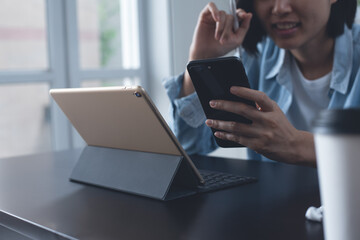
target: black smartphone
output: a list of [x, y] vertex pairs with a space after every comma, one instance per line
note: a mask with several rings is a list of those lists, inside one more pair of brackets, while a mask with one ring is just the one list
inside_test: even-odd
[[[230, 88], [233, 86], [250, 87], [246, 73], [241, 60], [237, 57], [224, 57], [220, 58], [199, 60], [190, 61], [187, 66], [188, 71], [198, 96], [207, 119], [212, 119], [228, 121], [234, 121], [243, 123], [252, 124], [251, 120], [245, 118], [239, 115], [211, 108], [209, 104], [210, 100], [225, 100], [241, 102], [251, 105], [255, 107], [255, 102], [240, 98], [230, 93]], [[215, 138], [218, 145], [222, 147], [244, 147], [237, 143], [216, 138]], [[216, 128], [211, 130], [215, 132]]]

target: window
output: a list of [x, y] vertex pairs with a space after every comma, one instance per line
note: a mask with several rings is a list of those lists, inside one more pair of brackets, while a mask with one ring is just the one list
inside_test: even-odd
[[141, 37], [142, 19], [140, 0], [64, 0], [60, 1], [46, 0], [2, 0], [0, 11], [0, 114], [0, 142], [1, 148], [0, 157], [54, 150], [59, 150], [79, 146], [83, 144], [61, 111], [49, 97], [48, 92], [50, 88], [84, 87], [118, 85], [147, 84], [143, 81], [145, 73], [144, 66], [140, 59], [144, 59]]
[[45, 0], [31, 0], [27, 1], [19, 0], [4, 0], [1, 2], [0, 15], [0, 70], [33, 70], [37, 69], [46, 70], [48, 67], [46, 29], [46, 23]]
[[121, 0], [117, 1], [109, 0], [78, 0], [78, 29], [80, 53], [80, 65], [82, 69], [102, 68], [109, 69], [138, 69], [140, 66], [139, 43], [139, 30], [137, 18], [135, 14], [137, 7], [137, 1]]

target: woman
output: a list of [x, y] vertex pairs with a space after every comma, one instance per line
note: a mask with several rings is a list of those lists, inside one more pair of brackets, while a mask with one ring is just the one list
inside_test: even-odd
[[239, 0], [237, 14], [241, 27], [234, 33], [233, 26], [233, 16], [218, 10], [214, 3], [209, 3], [200, 14], [190, 49], [189, 60], [219, 57], [241, 45], [244, 49], [243, 60], [252, 89], [232, 87], [230, 93], [254, 101], [259, 105], [259, 109], [240, 103], [218, 100], [214, 100], [209, 103], [211, 107], [241, 115], [253, 121], [252, 125], [208, 119], [204, 125], [205, 119], [188, 73], [167, 80], [164, 84], [172, 103], [174, 132], [188, 153], [206, 154], [217, 147], [211, 132], [207, 126], [217, 129], [215, 137], [236, 142], [248, 147], [250, 159], [274, 160], [289, 163], [315, 166], [316, 162], [313, 137], [311, 133], [311, 121], [319, 110], [329, 108], [341, 108], [360, 107], [360, 26], [353, 25], [356, 9], [356, 0]]

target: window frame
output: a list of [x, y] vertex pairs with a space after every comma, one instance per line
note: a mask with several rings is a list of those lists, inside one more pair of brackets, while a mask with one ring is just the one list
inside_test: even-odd
[[[144, 46], [145, 42], [145, 29], [144, 25], [146, 20], [143, 7], [146, 0], [137, 0], [138, 9], [140, 65], [140, 69], [96, 69], [86, 70], [80, 69], [79, 58], [78, 26], [77, 19], [77, 0], [63, 0], [59, 1], [45, 0], [46, 12], [46, 24], [48, 47], [48, 63], [49, 67], [47, 70], [25, 71], [0, 71], [0, 84], [27, 83], [45, 82], [52, 88], [69, 88], [80, 87], [83, 80], [89, 81], [101, 79], [103, 80], [116, 79], [128, 77], [138, 77], [142, 86], [146, 88], [150, 85], [145, 77], [147, 72], [147, 68], [145, 64], [147, 57]], [[50, 103], [52, 149], [57, 151], [81, 146], [78, 135], [62, 112], [51, 98]]]

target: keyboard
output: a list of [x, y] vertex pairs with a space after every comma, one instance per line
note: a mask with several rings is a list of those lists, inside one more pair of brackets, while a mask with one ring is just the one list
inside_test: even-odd
[[228, 173], [220, 172], [205, 170], [199, 170], [200, 173], [205, 181], [205, 185], [198, 186], [198, 192], [208, 192], [217, 190], [250, 183], [257, 181], [257, 179], [253, 177], [250, 177], [235, 175]]

